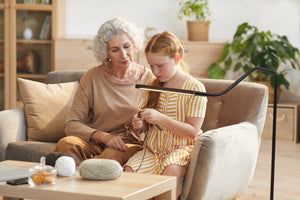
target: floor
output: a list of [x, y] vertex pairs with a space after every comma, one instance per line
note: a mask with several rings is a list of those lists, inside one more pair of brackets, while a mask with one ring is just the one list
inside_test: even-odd
[[[300, 143], [294, 144], [296, 143], [277, 141], [276, 144], [275, 172], [274, 181], [274, 196], [273, 196], [275, 200], [300, 200]], [[261, 144], [260, 151], [258, 158], [256, 169], [252, 180], [248, 188], [242, 195], [238, 200], [261, 200], [270, 199], [270, 188], [271, 166], [271, 149], [272, 143], [268, 140], [264, 141], [264, 139]]]

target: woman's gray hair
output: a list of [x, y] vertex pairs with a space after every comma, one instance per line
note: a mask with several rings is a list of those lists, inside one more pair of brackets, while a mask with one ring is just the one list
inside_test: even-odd
[[126, 33], [133, 43], [133, 46], [137, 49], [141, 49], [143, 45], [144, 39], [144, 37], [143, 30], [139, 28], [134, 24], [130, 22], [128, 22], [125, 18], [117, 17], [113, 17], [113, 18], [107, 21], [103, 24], [101, 26], [98, 30], [97, 34], [94, 38], [93, 45], [93, 51], [96, 58], [99, 62], [104, 62], [107, 58], [107, 44], [109, 40], [116, 36], [120, 34]]

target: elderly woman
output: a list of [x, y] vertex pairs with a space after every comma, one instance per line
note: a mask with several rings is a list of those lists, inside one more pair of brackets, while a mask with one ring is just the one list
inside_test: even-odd
[[83, 160], [91, 158], [103, 158], [116, 160], [122, 165], [134, 154], [140, 149], [139, 136], [135, 135], [130, 127], [132, 117], [137, 111], [137, 106], [143, 95], [142, 91], [135, 89], [135, 83], [147, 84], [152, 77], [152, 73], [149, 69], [134, 62], [134, 51], [142, 47], [143, 41], [143, 32], [134, 25], [122, 18], [115, 17], [102, 25], [94, 39], [94, 52], [96, 57], [101, 64], [92, 68], [85, 73], [81, 80], [74, 98], [71, 110], [65, 125], [65, 132], [67, 136], [60, 140], [55, 147], [54, 152], [60, 152], [75, 155], [78, 166]]

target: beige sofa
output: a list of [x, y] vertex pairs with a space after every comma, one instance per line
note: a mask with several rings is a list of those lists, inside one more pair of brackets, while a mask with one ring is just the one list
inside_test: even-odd
[[[198, 138], [192, 154], [192, 159], [190, 164], [184, 181], [181, 199], [206, 199], [210, 200], [219, 199], [235, 199], [245, 190], [250, 182], [255, 169], [266, 112], [268, 99], [267, 88], [260, 84], [244, 82], [238, 85], [228, 93], [222, 96], [216, 97], [208, 97], [208, 104], [206, 117], [203, 126], [204, 134]], [[7, 159], [30, 161], [34, 161], [38, 162], [40, 157], [51, 152], [56, 142], [38, 141], [27, 141], [28, 137], [26, 134], [28, 122], [25, 119], [24, 111], [21, 107], [17, 109], [7, 110], [0, 112], [0, 160]], [[47, 82], [53, 84], [67, 82], [79, 81], [84, 71], [58, 71], [47, 74]], [[201, 79], [209, 93], [216, 93], [221, 91], [228, 87], [233, 81], [223, 80]]]

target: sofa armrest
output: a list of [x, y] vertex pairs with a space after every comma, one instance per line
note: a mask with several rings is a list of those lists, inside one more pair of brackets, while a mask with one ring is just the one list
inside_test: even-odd
[[181, 199], [200, 199], [204, 200], [209, 199], [233, 199], [238, 197], [246, 189], [252, 178], [255, 168], [260, 144], [260, 140], [257, 128], [254, 124], [246, 122], [241, 123], [208, 131], [198, 138], [193, 151], [191, 160], [185, 179]]
[[0, 111], [0, 161], [4, 160], [5, 158], [5, 150], [7, 146], [8, 143], [18, 141], [22, 141], [26, 140], [26, 126], [25, 121], [24, 112], [22, 108], [15, 108], [17, 109], [12, 109], [8, 110]]

